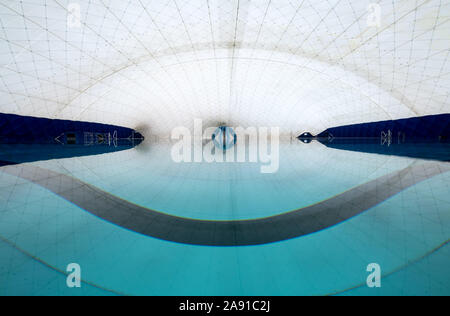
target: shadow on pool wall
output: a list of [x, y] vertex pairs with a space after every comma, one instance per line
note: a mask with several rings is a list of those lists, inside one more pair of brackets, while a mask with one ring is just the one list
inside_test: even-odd
[[309, 143], [315, 140], [330, 148], [342, 150], [412, 158], [421, 159], [443, 161], [447, 162], [450, 161], [450, 114], [444, 114], [414, 118], [352, 125], [330, 128], [316, 136], [306, 132], [297, 138], [304, 143]]
[[10, 165], [39, 161], [105, 154], [131, 149], [141, 144], [144, 139], [143, 135], [130, 128], [96, 123], [46, 119], [0, 113], [0, 167]]

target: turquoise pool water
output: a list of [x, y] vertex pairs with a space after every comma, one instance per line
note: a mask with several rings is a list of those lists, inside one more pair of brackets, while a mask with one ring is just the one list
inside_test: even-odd
[[[238, 247], [219, 247], [192, 245], [161, 240], [133, 232], [95, 216], [44, 187], [6, 172], [0, 170], [0, 294], [51, 295], [338, 295], [406, 295], [425, 294], [450, 295], [450, 274], [448, 270], [450, 251], [447, 244], [450, 234], [450, 172], [445, 172], [409, 187], [356, 216], [313, 234], [268, 244]], [[418, 168], [428, 162], [407, 158], [333, 150], [318, 143], [304, 144], [294, 142], [282, 144], [280, 150], [280, 170], [273, 174], [261, 174], [259, 164], [240, 164], [174, 163], [170, 158], [171, 145], [154, 143], [149, 150], [136, 149], [104, 155], [38, 162], [29, 165], [57, 172], [72, 177], [131, 203], [170, 215], [199, 220], [233, 221], [267, 218], [320, 203], [369, 182], [412, 166]], [[69, 289], [66, 285], [66, 266], [74, 262], [82, 266], [82, 289]], [[377, 262], [382, 268], [382, 288], [370, 290], [366, 285], [366, 266]], [[449, 163], [436, 163], [446, 169]]]

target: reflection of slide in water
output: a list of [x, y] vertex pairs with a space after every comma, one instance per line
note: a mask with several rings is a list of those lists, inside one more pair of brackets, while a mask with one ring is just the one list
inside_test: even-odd
[[329, 228], [360, 214], [369, 209], [385, 201], [391, 197], [421, 182], [446, 172], [450, 171], [450, 163], [429, 162], [415, 165], [382, 177], [352, 189], [340, 195], [314, 205], [294, 211], [276, 216], [261, 219], [237, 221], [211, 221], [197, 220], [177, 217], [165, 214], [135, 205], [72, 177], [30, 165], [8, 166], [1, 168], [3, 172], [28, 180], [49, 190], [96, 216], [126, 229], [148, 236], [168, 241], [186, 244], [208, 246], [245, 246], [266, 244], [296, 238]]

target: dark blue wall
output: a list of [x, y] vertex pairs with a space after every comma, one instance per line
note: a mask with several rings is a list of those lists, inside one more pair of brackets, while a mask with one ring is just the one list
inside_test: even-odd
[[58, 144], [61, 142], [66, 143], [67, 134], [76, 134], [76, 144], [84, 145], [85, 141], [85, 133], [92, 133], [95, 140], [97, 134], [110, 135], [115, 135], [120, 139], [131, 137], [139, 138], [141, 135], [135, 133], [132, 129], [123, 127], [96, 123], [61, 120], [55, 120], [51, 119], [30, 117], [0, 113], [0, 143], [7, 144]]
[[39, 161], [105, 154], [130, 149], [142, 143], [144, 137], [130, 128], [95, 123], [48, 119], [5, 114], [0, 114], [0, 167], [10, 165]]
[[382, 133], [387, 134], [390, 132], [393, 142], [398, 142], [405, 143], [429, 141], [430, 142], [450, 142], [450, 114], [443, 114], [437, 115], [389, 121], [376, 122], [352, 125], [330, 128], [318, 135], [319, 138], [328, 138], [331, 136], [335, 138], [380, 138]]

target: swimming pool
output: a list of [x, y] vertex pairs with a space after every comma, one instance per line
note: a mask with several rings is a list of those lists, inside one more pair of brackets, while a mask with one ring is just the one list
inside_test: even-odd
[[[0, 168], [0, 178], [0, 294], [5, 295], [204, 295], [381, 295], [450, 294], [450, 276], [448, 271], [450, 225], [450, 175], [448, 163], [340, 150], [328, 148], [317, 142], [306, 144], [292, 140], [280, 144], [280, 171], [272, 174], [261, 174], [259, 164], [241, 163], [175, 163], [170, 158], [171, 144], [157, 143], [147, 147], [93, 156], [37, 162]], [[298, 216], [306, 214], [311, 207], [324, 206], [346, 199], [344, 205], [351, 205], [355, 192], [373, 202], [367, 209], [355, 210], [355, 216], [345, 213], [344, 208], [319, 209], [335, 220], [317, 226], [319, 231], [298, 230], [297, 236], [280, 238], [285, 233], [275, 220], [270, 231], [247, 243], [241, 241], [239, 231], [227, 245], [209, 245], [200, 239], [187, 239], [179, 231], [178, 220], [195, 220], [210, 223], [262, 221], [288, 215], [295, 211]], [[88, 191], [74, 191], [86, 187], [95, 189], [98, 201], [113, 201], [166, 216], [169, 220], [165, 227], [171, 227], [165, 238], [151, 237], [150, 221], [146, 227], [150, 234], [143, 234], [138, 223], [116, 221], [107, 217], [109, 212], [95, 213], [100, 206], [80, 207]], [[82, 270], [82, 288], [72, 290], [66, 286], [66, 268], [69, 263], [78, 263]], [[382, 288], [367, 288], [367, 265], [378, 263], [382, 270]], [[25, 178], [23, 170], [45, 170]], [[58, 180], [58, 186], [73, 184], [61, 190], [52, 189]]]

